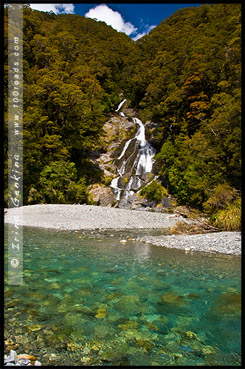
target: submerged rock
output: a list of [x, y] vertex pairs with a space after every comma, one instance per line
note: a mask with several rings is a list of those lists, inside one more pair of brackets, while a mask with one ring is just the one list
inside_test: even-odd
[[197, 338], [196, 334], [194, 332], [188, 331], [186, 332], [185, 333], [186, 337], [192, 339], [194, 338], [195, 340]]
[[41, 325], [37, 324], [33, 325], [26, 326], [28, 327], [26, 328], [30, 331], [35, 332], [33, 331], [38, 331], [42, 328]]
[[11, 350], [9, 355], [7, 356], [6, 354], [4, 357], [4, 365], [7, 366], [41, 366], [41, 362], [38, 361], [35, 356], [26, 354], [21, 354], [17, 355], [17, 353], [13, 350]]
[[96, 315], [94, 316], [97, 318], [98, 318], [102, 319], [106, 317], [106, 309], [104, 307], [100, 307], [98, 310]]
[[10, 301], [5, 303], [5, 308], [11, 308], [19, 305], [20, 304], [20, 300], [19, 300], [16, 298], [11, 300]]
[[239, 293], [223, 293], [218, 297], [216, 306], [215, 306], [214, 310], [221, 314], [236, 314], [236, 313], [240, 314], [241, 310], [241, 294]]
[[4, 341], [5, 351], [10, 352], [12, 350], [16, 350], [19, 346], [18, 344], [14, 343], [12, 339], [8, 339]]
[[162, 303], [173, 304], [177, 304], [177, 305], [181, 303], [182, 301], [182, 296], [178, 295], [173, 292], [168, 292], [163, 295], [162, 296]]

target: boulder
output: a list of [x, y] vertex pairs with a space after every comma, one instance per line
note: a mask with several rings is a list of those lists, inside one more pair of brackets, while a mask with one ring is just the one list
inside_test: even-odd
[[93, 195], [93, 200], [96, 201], [96, 204], [101, 206], [110, 207], [115, 203], [116, 199], [116, 197], [110, 187], [105, 187], [99, 184], [96, 184], [91, 186], [89, 193]]

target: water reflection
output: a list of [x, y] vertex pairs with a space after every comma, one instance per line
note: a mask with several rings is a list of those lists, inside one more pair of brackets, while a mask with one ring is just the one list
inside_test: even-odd
[[135, 258], [136, 258], [138, 262], [144, 262], [149, 259], [150, 253], [150, 245], [145, 243], [140, 246], [141, 247], [136, 247], [134, 248], [135, 254]]

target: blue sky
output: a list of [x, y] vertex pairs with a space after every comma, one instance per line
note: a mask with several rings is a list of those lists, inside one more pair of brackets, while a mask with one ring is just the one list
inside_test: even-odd
[[161, 4], [157, 3], [153, 4], [148, 3], [144, 4], [106, 3], [83, 3], [79, 4], [75, 3], [63, 4], [29, 4], [34, 9], [45, 11], [53, 10], [56, 14], [65, 13], [72, 13], [103, 21], [110, 25], [115, 29], [128, 35], [133, 39], [136, 40], [146, 34], [163, 20], [172, 14], [177, 10], [181, 8], [202, 5], [189, 3], [187, 4]]

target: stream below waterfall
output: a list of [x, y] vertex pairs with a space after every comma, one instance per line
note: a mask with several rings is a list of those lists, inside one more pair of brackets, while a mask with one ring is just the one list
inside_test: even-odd
[[[43, 366], [164, 366], [241, 366], [241, 261], [239, 257], [200, 253], [187, 253], [183, 250], [169, 249], [148, 244], [137, 241], [139, 230], [77, 231], [66, 231], [43, 229], [35, 227], [23, 227], [23, 285], [5, 285], [5, 334], [19, 345], [18, 354], [28, 352], [37, 357]], [[141, 235], [155, 234], [156, 231], [143, 229], [139, 231]], [[7, 258], [5, 258], [5, 268], [7, 280]], [[127, 243], [121, 243], [121, 239], [127, 239]], [[55, 361], [52, 365], [49, 358]]]
[[[133, 122], [139, 126], [135, 136], [126, 141], [121, 153], [116, 160], [118, 176], [112, 180], [110, 185], [116, 195], [116, 199], [122, 207], [126, 207], [134, 195], [134, 194], [139, 192], [142, 187], [147, 183], [147, 174], [152, 173], [152, 170], [154, 162], [154, 156], [156, 151], [145, 138], [145, 127], [141, 120], [137, 118], [133, 118]], [[122, 116], [126, 116], [120, 110], [126, 102], [125, 98], [115, 111]]]

